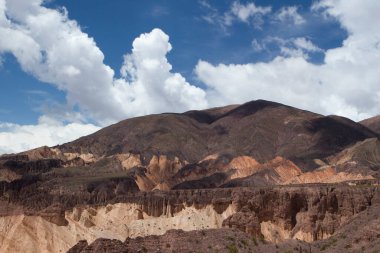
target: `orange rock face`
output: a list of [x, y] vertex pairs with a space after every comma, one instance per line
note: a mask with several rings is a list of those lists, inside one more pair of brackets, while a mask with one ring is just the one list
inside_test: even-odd
[[234, 170], [234, 172], [231, 177], [231, 179], [245, 177], [249, 176], [255, 173], [260, 169], [261, 165], [256, 160], [251, 157], [247, 156], [238, 156], [240, 157], [235, 157], [226, 167]]

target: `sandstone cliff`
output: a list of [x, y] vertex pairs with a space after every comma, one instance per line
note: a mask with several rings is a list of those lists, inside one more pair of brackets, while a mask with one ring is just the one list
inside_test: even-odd
[[[99, 238], [105, 238], [123, 240], [128, 237], [134, 238], [138, 236], [161, 235], [172, 229], [181, 229], [185, 231], [212, 229], [216, 229], [224, 227], [237, 229], [245, 233], [250, 237], [262, 238], [266, 241], [273, 243], [281, 243], [289, 239], [296, 239], [307, 242], [311, 242], [328, 238], [333, 235], [346, 223], [359, 214], [380, 203], [380, 190], [376, 187], [333, 187], [315, 186], [313, 187], [281, 187], [256, 189], [252, 188], [240, 188], [213, 190], [187, 190], [138, 194], [121, 197], [117, 200], [117, 204], [104, 204], [75, 206], [63, 212], [62, 206], [56, 204], [33, 214], [17, 213], [15, 207], [8, 209], [14, 211], [0, 218], [1, 230], [0, 244], [2, 245], [1, 252], [13, 252], [26, 247], [30, 248], [30, 252], [43, 252], [67, 250], [81, 240], [86, 240], [90, 243]], [[15, 233], [26, 240], [20, 241], [13, 240]]]

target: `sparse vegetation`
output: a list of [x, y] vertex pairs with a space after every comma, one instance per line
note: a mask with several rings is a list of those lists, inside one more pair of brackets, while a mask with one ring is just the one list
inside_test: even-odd
[[227, 247], [227, 248], [229, 252], [230, 253], [238, 253], [239, 252], [235, 244], [233, 242], [231, 245], [230, 243]]
[[349, 249], [353, 247], [351, 246], [353, 245], [347, 244], [343, 247], [346, 249]]
[[260, 241], [262, 244], [266, 244], [267, 242], [266, 243], [265, 239], [263, 235], [260, 235], [259, 240], [260, 238]]
[[235, 238], [230, 236], [228, 236], [227, 239], [231, 241], [235, 241]]
[[335, 239], [333, 239], [328, 240], [328, 242], [322, 245], [321, 249], [320, 247], [321, 251], [323, 251], [333, 246], [335, 246], [335, 245], [337, 241], [338, 240], [334, 238]]
[[252, 240], [255, 246], [258, 246], [258, 244], [257, 240], [255, 236], [254, 237], [253, 235]]

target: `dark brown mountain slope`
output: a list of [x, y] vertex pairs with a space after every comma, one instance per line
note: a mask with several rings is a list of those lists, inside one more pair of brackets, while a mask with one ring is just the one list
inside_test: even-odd
[[144, 164], [148, 163], [153, 155], [166, 155], [170, 157], [177, 157], [181, 160], [191, 163], [197, 162], [209, 155], [218, 154], [226, 154], [232, 157], [244, 155], [248, 155], [261, 162], [265, 162], [277, 156], [281, 156], [293, 161], [303, 170], [308, 171], [318, 166], [312, 162], [314, 158], [323, 159], [357, 142], [369, 138], [378, 137], [378, 135], [365, 127], [347, 119], [335, 116], [323, 116], [280, 104], [266, 101], [258, 100], [238, 106], [233, 106], [202, 111], [192, 111], [181, 114], [167, 114], [153, 115], [129, 119], [103, 129], [96, 133], [67, 144], [57, 147], [64, 152], [92, 153], [97, 157], [126, 153], [140, 154]]
[[[99, 188], [116, 189], [123, 188], [126, 192], [142, 191], [199, 188], [212, 188], [224, 186], [251, 186], [302, 183], [333, 183], [354, 180], [373, 179], [379, 166], [380, 156], [378, 151], [370, 151], [379, 145], [377, 140], [378, 135], [360, 124], [338, 116], [324, 116], [269, 101], [258, 100], [239, 105], [235, 105], [201, 111], [191, 111], [180, 114], [168, 114], [152, 115], [129, 119], [105, 128], [93, 134], [63, 145], [52, 148], [44, 147], [14, 155], [0, 156], [0, 180], [10, 182], [30, 176], [40, 178], [44, 189], [50, 192], [64, 191], [79, 192], [84, 188], [93, 189], [95, 184]], [[365, 142], [369, 137], [373, 140]]]

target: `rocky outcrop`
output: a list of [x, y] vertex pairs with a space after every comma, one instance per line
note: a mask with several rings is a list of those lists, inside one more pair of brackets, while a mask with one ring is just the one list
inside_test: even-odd
[[66, 226], [70, 223], [65, 219], [65, 210], [64, 206], [61, 205], [63, 204], [54, 204], [41, 211], [37, 214], [41, 217], [47, 221], [57, 225], [58, 226]]
[[0, 166], [16, 173], [20, 175], [25, 174], [33, 174], [44, 173], [49, 171], [53, 168], [61, 167], [62, 165], [62, 161], [58, 159], [51, 159], [29, 160], [20, 160], [18, 158], [14, 159], [9, 159], [3, 162]]
[[86, 242], [82, 242], [69, 250], [68, 253], [81, 253], [102, 252], [103, 249], [106, 252], [160, 252], [164, 253], [179, 252], [235, 252], [248, 253], [255, 248], [255, 243], [248, 235], [237, 230], [229, 229], [221, 229], [217, 230], [207, 230], [186, 232], [181, 230], [173, 230], [167, 231], [163, 236], [151, 236], [135, 238], [127, 238], [124, 242], [116, 240], [104, 239], [99, 239], [93, 242], [92, 244], [85, 246]]
[[[288, 180], [285, 184], [304, 184], [323, 183], [330, 184], [346, 182], [365, 181], [365, 180], [370, 181], [376, 180], [374, 176], [365, 171], [350, 171], [349, 168], [344, 168], [346, 169], [339, 171], [339, 167], [331, 166], [324, 166], [314, 171], [301, 174]], [[351, 169], [355, 166], [349, 165]]]
[[[249, 236], [275, 243], [281, 243], [289, 239], [296, 239], [308, 242], [329, 238], [337, 232], [341, 227], [352, 219], [372, 206], [379, 205], [380, 201], [380, 190], [376, 187], [353, 187], [343, 186], [327, 187], [323, 186], [303, 187], [287, 187], [283, 186], [272, 188], [245, 188], [190, 190], [181, 190], [165, 192], [151, 192], [120, 195], [114, 199], [105, 201], [104, 204], [74, 206], [66, 210], [63, 217], [62, 212], [62, 206], [55, 204], [36, 213], [22, 214], [3, 216], [0, 220], [3, 225], [0, 244], [7, 245], [2, 247], [2, 252], [12, 252], [17, 247], [12, 240], [14, 233], [26, 236], [29, 244], [33, 244], [37, 252], [43, 252], [47, 247], [56, 251], [60, 249], [67, 250], [81, 240], [86, 240], [90, 243], [99, 237], [122, 240], [128, 237], [135, 238], [139, 236], [162, 235], [167, 231], [173, 229], [180, 229], [187, 231], [222, 228], [222, 227], [238, 229]], [[44, 229], [44, 237], [33, 237], [28, 234], [35, 229]], [[55, 238], [56, 234], [60, 234], [60, 239]]]
[[0, 169], [0, 182], [3, 181], [8, 182], [8, 183], [21, 178], [22, 176], [11, 170], [7, 168], [5, 169]]
[[238, 228], [248, 233], [260, 236], [261, 235], [269, 241], [279, 242], [288, 239], [298, 239], [309, 242], [330, 237], [343, 224], [355, 215], [365, 210], [375, 203], [379, 203], [379, 188], [357, 188], [359, 189], [345, 187], [341, 188], [329, 187], [296, 187], [294, 188], [280, 188], [255, 191], [243, 191], [243, 193], [235, 193], [240, 197], [234, 197], [239, 200], [237, 201], [238, 211], [223, 222], [224, 226]]
[[[85, 251], [89, 251], [93, 249], [86, 249], [88, 246], [88, 244], [86, 240], [81, 240], [74, 246], [67, 251], [67, 253], [79, 253]], [[104, 249], [109, 247], [108, 246], [102, 245], [103, 250]], [[123, 251], [124, 250], [119, 248], [119, 252]], [[94, 248], [93, 251], [95, 251], [98, 249]], [[100, 240], [102, 239], [99, 239], [96, 241]], [[111, 251], [111, 250], [112, 249], [108, 250]]]
[[346, 164], [352, 162], [356, 163], [363, 167], [369, 167], [376, 171], [380, 169], [380, 141], [376, 138], [371, 138], [363, 141], [358, 142], [354, 145], [344, 150], [333, 156], [328, 159], [329, 164], [337, 166]]
[[[309, 243], [300, 240], [288, 239], [281, 242], [274, 243], [266, 241], [261, 237], [252, 236], [235, 229], [204, 230], [187, 232], [179, 230], [173, 230], [167, 231], [163, 236], [152, 236], [133, 238], [129, 238], [120, 241], [107, 239], [99, 239], [89, 245], [83, 241], [74, 246], [69, 252], [75, 253], [84, 252], [97, 252], [100, 250], [122, 252], [194, 252], [194, 247], [200, 252], [252, 252], [267, 253], [290, 252], [313, 253], [335, 253], [358, 252], [367, 252], [371, 253], [380, 251], [380, 228], [379, 203], [374, 203], [365, 210], [353, 216], [353, 218], [345, 222], [330, 238]], [[270, 227], [267, 222], [266, 227]]]
[[256, 172], [249, 176], [241, 178], [237, 178], [229, 181], [220, 186], [222, 187], [258, 187], [267, 185], [277, 185], [288, 184], [289, 181], [302, 174], [302, 171], [292, 162], [281, 157], [276, 157], [275, 159], [271, 160], [264, 164], [258, 164]]
[[[233, 209], [230, 207], [220, 214], [210, 205], [201, 207], [189, 206], [184, 206], [175, 213], [170, 210], [170, 206], [154, 207], [158, 209], [152, 209], [154, 202], [145, 207], [140, 204], [125, 203], [113, 204], [109, 204], [106, 206], [90, 206], [76, 207], [71, 211], [67, 211], [64, 217], [53, 213], [51, 207], [49, 211], [45, 210], [39, 213], [43, 217], [37, 216], [26, 216], [22, 214], [9, 216], [0, 217], [0, 248], [1, 252], [19, 252], [23, 249], [29, 249], [28, 252], [55, 252], [66, 251], [80, 240], [86, 240], [91, 243], [98, 238], [106, 238], [122, 240], [128, 237], [135, 238], [139, 236], [160, 235], [171, 229], [182, 229], [186, 231], [214, 228], [221, 228], [223, 220], [233, 213]], [[21, 241], [14, 240], [15, 235], [24, 239]], [[143, 210], [151, 212], [151, 216]], [[58, 223], [66, 220], [66, 224]]]
[[335, 253], [358, 252], [379, 252], [380, 248], [380, 220], [379, 211], [380, 207], [378, 203], [376, 203], [364, 211], [356, 215], [343, 226], [331, 237], [325, 240], [314, 242], [315, 246], [322, 252]]

